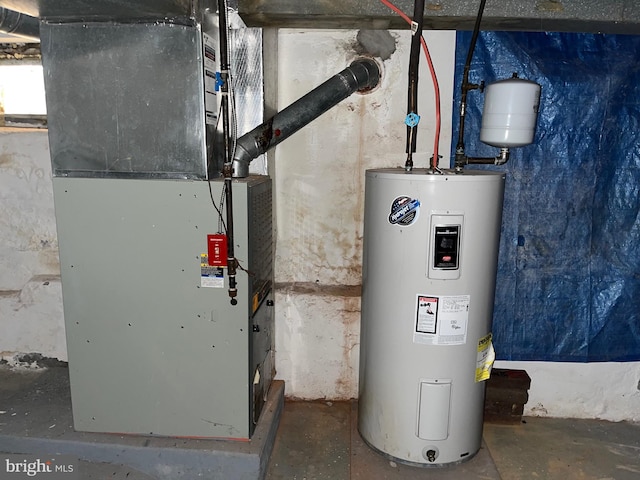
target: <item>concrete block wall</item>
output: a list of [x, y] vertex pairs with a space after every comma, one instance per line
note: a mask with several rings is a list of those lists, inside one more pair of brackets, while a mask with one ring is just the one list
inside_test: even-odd
[[0, 129], [0, 356], [4, 361], [14, 362], [17, 354], [33, 352], [66, 361], [66, 350], [59, 265], [47, 130]]

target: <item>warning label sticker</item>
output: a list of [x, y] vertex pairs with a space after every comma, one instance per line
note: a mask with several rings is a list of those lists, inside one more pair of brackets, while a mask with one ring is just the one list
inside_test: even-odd
[[203, 58], [205, 95], [205, 117], [207, 125], [216, 125], [218, 117], [218, 110], [217, 89], [216, 85], [217, 79], [216, 73], [217, 69], [215, 46], [215, 42], [211, 36], [203, 32], [203, 41], [204, 53]]
[[208, 263], [208, 254], [202, 253], [200, 257], [200, 267], [201, 277], [200, 286], [204, 288], [224, 288], [224, 268], [215, 266], [210, 266]]
[[206, 288], [224, 288], [224, 274], [222, 268], [209, 267], [211, 268], [207, 269], [211, 271], [201, 274], [201, 287]]
[[438, 297], [418, 296], [418, 304], [416, 326], [416, 332], [430, 334], [436, 334]]
[[414, 335], [413, 333], [414, 343], [433, 345], [452, 345], [465, 344], [467, 340], [467, 331], [470, 299], [470, 295], [438, 296], [423, 294], [417, 294], [417, 300]]
[[490, 374], [495, 360], [495, 351], [492, 342], [492, 334], [490, 333], [479, 339], [477, 349], [477, 361], [476, 366], [475, 381], [478, 382], [484, 381], [490, 378]]

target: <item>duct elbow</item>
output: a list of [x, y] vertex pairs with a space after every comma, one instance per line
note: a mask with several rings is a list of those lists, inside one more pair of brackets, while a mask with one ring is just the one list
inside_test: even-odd
[[231, 176], [234, 178], [245, 178], [249, 176], [249, 163], [234, 158], [232, 162], [231, 171]]
[[231, 169], [231, 173], [232, 177], [237, 178], [244, 178], [249, 176], [249, 165], [252, 160], [257, 156], [251, 153], [239, 142], [236, 146], [234, 157], [232, 161]]

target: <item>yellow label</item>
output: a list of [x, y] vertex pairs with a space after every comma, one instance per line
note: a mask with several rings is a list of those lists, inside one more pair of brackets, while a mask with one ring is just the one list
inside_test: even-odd
[[255, 312], [257, 309], [259, 305], [259, 295], [257, 294], [256, 293], [253, 297], [252, 312]]
[[476, 366], [475, 381], [478, 382], [484, 381], [490, 378], [490, 374], [495, 360], [495, 351], [492, 342], [492, 334], [490, 333], [479, 339], [477, 347], [477, 361]]

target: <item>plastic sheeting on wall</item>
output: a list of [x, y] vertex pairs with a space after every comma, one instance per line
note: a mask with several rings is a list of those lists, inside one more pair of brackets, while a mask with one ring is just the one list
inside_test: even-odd
[[[468, 167], [506, 170], [507, 179], [493, 330], [498, 359], [592, 362], [640, 360], [640, 55], [640, 36], [555, 33], [481, 32], [472, 62], [470, 82], [490, 82], [511, 76], [513, 72], [542, 86], [539, 120], [533, 145], [511, 150], [511, 161], [504, 167]], [[472, 90], [468, 95], [465, 143], [468, 156], [496, 156], [499, 149], [483, 145], [479, 140], [483, 94]], [[461, 77], [472, 32], [457, 32], [453, 151], [457, 138]]]

